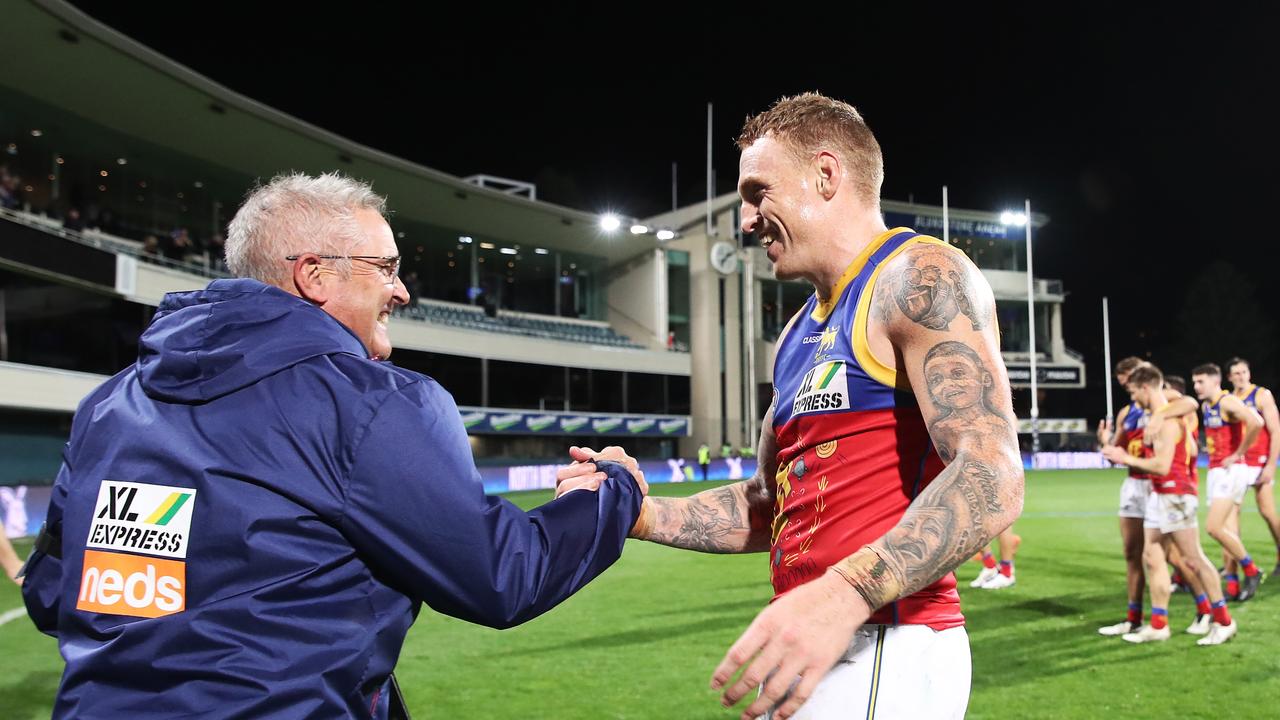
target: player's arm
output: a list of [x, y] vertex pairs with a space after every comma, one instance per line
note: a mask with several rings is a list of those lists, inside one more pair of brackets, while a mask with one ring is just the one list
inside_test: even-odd
[[1256, 440], [1259, 433], [1263, 427], [1263, 419], [1259, 414], [1234, 395], [1226, 394], [1221, 401], [1221, 407], [1227, 419], [1231, 421], [1244, 423], [1243, 438], [1236, 452], [1224, 459], [1224, 464], [1229, 465], [1241, 461]]
[[[898, 351], [935, 447], [948, 465], [910, 505], [899, 524], [881, 538], [832, 567], [855, 587], [872, 611], [930, 585], [974, 554], [1014, 521], [1022, 509], [1024, 477], [1008, 380], [1001, 354], [992, 293], [980, 271], [961, 253], [945, 246], [918, 245], [897, 257], [882, 272], [881, 283], [888, 283], [875, 299], [887, 304], [892, 292], [893, 306], [880, 308], [892, 344]], [[949, 358], [977, 364], [977, 380], [981, 385], [981, 401], [968, 409], [977, 415], [971, 423], [940, 423], [948, 415], [947, 398], [938, 398], [930, 388], [950, 379], [938, 376], [936, 360]], [[959, 313], [939, 328], [937, 308], [921, 308], [906, 297], [915, 290], [912, 279], [931, 271], [949, 279], [957, 297]], [[931, 371], [926, 377], [926, 357], [931, 361]], [[938, 292], [937, 301], [945, 301], [945, 295]]]
[[1168, 388], [1164, 388], [1163, 392], [1168, 402], [1164, 408], [1152, 412], [1147, 424], [1149, 431], [1158, 434], [1165, 420], [1179, 418], [1196, 412], [1198, 405], [1197, 401], [1190, 397]]
[[1255, 400], [1269, 435], [1269, 449], [1267, 459], [1258, 478], [1259, 483], [1264, 484], [1273, 480], [1275, 475], [1277, 459], [1280, 458], [1280, 412], [1277, 408], [1273, 393], [1268, 389], [1263, 388], [1258, 391]]
[[1102, 452], [1108, 460], [1114, 463], [1126, 465], [1142, 472], [1158, 476], [1163, 476], [1169, 473], [1172, 466], [1173, 456], [1181, 430], [1180, 423], [1165, 423], [1152, 436], [1153, 457], [1145, 458], [1132, 455], [1118, 447], [1107, 448]]
[[[871, 315], [884, 327], [894, 347], [896, 367], [906, 369], [934, 443], [949, 464], [911, 504], [897, 526], [882, 537], [829, 568], [823, 575], [788, 592], [762, 611], [732, 647], [712, 675], [712, 688], [724, 688], [738, 668], [746, 667], [738, 681], [725, 689], [723, 703], [732, 705], [762, 683], [762, 691], [741, 717], [755, 717], [774, 705], [787, 718], [807, 700], [821, 678], [845, 652], [854, 632], [881, 606], [926, 587], [960, 564], [1012, 523], [1022, 509], [1023, 475], [1006, 372], [1000, 356], [992, 292], [980, 272], [961, 253], [936, 244], [911, 247], [883, 266], [872, 299]], [[945, 414], [929, 393], [924, 371], [925, 358], [932, 350], [976, 357], [980, 402], [972, 422], [939, 422]], [[927, 287], [930, 279], [947, 287]]]
[[773, 408], [771, 404], [763, 421], [757, 449], [757, 471], [751, 478], [684, 498], [647, 496], [642, 506], [641, 515], [631, 533], [632, 537], [670, 546], [710, 553], [740, 553], [766, 551], [770, 544], [770, 524], [774, 506], [777, 445], [773, 430]]
[[1130, 405], [1125, 405], [1115, 417], [1114, 421], [1110, 418], [1105, 418], [1099, 421], [1096, 434], [1100, 447], [1115, 446], [1119, 444], [1121, 437], [1120, 423], [1129, 410]]
[[[757, 469], [752, 478], [684, 498], [646, 496], [641, 508], [641, 515], [631, 533], [632, 537], [670, 546], [710, 553], [742, 553], [768, 551], [771, 538], [770, 527], [774, 511], [778, 449], [773, 427], [774, 404], [771, 404], [763, 420], [757, 446]], [[778, 337], [777, 346], [782, 345], [802, 310], [792, 317]]]

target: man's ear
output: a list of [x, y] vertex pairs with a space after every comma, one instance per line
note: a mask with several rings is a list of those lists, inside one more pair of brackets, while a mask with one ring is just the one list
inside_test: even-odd
[[839, 159], [829, 151], [821, 151], [814, 157], [813, 168], [816, 174], [816, 188], [819, 194], [826, 200], [831, 200], [835, 195], [843, 179]]
[[295, 289], [299, 296], [319, 306], [323, 306], [329, 299], [332, 288], [332, 274], [314, 253], [302, 254], [293, 264], [292, 271], [292, 278]]

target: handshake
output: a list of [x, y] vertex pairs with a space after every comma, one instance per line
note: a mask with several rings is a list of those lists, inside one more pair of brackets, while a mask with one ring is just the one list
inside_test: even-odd
[[626, 454], [625, 450], [618, 446], [609, 446], [598, 452], [586, 447], [571, 446], [569, 452], [573, 463], [557, 470], [556, 498], [576, 490], [596, 491], [607, 476], [595, 464], [600, 461], [609, 461], [621, 465], [631, 473], [645, 499], [640, 515], [628, 536], [635, 538], [646, 539], [652, 523], [652, 511], [647, 498], [649, 487], [635, 459]]
[[557, 483], [555, 497], [559, 497], [574, 490], [598, 490], [601, 483], [607, 475], [596, 467], [596, 461], [611, 461], [625, 467], [633, 476], [643, 495], [648, 496], [648, 486], [636, 460], [628, 455], [623, 448], [616, 446], [609, 446], [598, 452], [588, 447], [571, 446], [569, 452], [573, 463], [559, 469], [556, 474]]

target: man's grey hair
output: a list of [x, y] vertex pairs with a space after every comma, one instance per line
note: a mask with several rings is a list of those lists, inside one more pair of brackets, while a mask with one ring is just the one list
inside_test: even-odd
[[[347, 255], [363, 238], [355, 217], [356, 212], [362, 209], [374, 210], [386, 217], [386, 199], [375, 193], [369, 184], [332, 172], [313, 177], [299, 173], [282, 174], [251, 191], [229, 224], [225, 246], [225, 256], [228, 267], [235, 276], [252, 278], [281, 287], [288, 287], [292, 265], [285, 257], [310, 252], [325, 255]], [[352, 268], [350, 259], [334, 260], [334, 268], [345, 278]]]

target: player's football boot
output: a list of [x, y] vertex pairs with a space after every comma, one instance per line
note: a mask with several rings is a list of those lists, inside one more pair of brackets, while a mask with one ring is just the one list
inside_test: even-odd
[[1136, 631], [1124, 634], [1121, 639], [1131, 643], [1142, 643], [1168, 640], [1171, 635], [1170, 628], [1167, 626], [1158, 630], [1153, 628], [1149, 625], [1144, 625]]
[[1237, 624], [1234, 620], [1228, 625], [1221, 625], [1215, 622], [1206, 636], [1197, 641], [1197, 645], [1205, 646], [1222, 644], [1231, 639], [1237, 633]]

